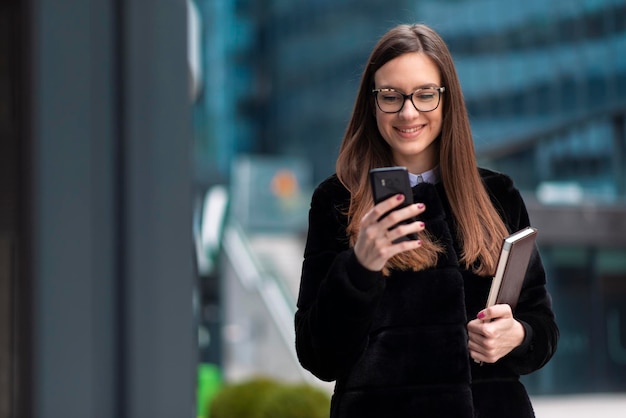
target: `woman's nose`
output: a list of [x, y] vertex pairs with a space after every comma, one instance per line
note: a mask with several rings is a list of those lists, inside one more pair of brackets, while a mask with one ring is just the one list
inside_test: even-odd
[[415, 106], [412, 101], [412, 97], [407, 97], [403, 106], [401, 110], [398, 112], [400, 117], [404, 117], [405, 118], [410, 117], [414, 117], [420, 114], [419, 113], [419, 112]]

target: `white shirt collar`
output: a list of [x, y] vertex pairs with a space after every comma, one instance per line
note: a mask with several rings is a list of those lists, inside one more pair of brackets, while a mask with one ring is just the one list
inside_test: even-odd
[[440, 173], [439, 166], [437, 166], [431, 170], [425, 172], [420, 174], [409, 173], [409, 176], [411, 187], [415, 186], [419, 183], [425, 182], [435, 184], [440, 181]]

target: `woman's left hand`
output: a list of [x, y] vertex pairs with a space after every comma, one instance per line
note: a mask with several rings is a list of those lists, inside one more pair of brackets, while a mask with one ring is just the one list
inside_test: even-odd
[[469, 322], [467, 326], [469, 337], [469, 348], [470, 356], [477, 362], [494, 363], [520, 345], [524, 339], [525, 333], [524, 327], [514, 318], [509, 304], [501, 304], [490, 307], [479, 312], [476, 319]]

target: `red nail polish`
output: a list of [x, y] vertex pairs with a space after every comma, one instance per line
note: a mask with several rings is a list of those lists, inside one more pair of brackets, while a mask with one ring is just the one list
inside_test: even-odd
[[404, 199], [404, 195], [400, 194], [399, 193], [396, 197], [396, 200], [400, 201]]
[[422, 203], [418, 203], [417, 206], [419, 209], [423, 209], [424, 208], [424, 204]]
[[478, 313], [477, 318], [479, 319], [483, 319], [485, 317], [485, 313], [481, 311], [481, 312]]

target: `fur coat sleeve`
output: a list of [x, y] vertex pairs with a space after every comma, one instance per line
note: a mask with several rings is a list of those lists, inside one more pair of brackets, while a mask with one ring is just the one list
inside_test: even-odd
[[373, 307], [381, 297], [385, 284], [382, 273], [369, 271], [360, 265], [350, 247], [346, 233], [346, 218], [344, 214], [348, 207], [349, 199], [348, 191], [334, 178], [321, 184], [313, 194], [309, 216], [309, 232], [306, 244], [296, 318], [296, 348], [302, 365], [323, 381], [333, 381], [345, 374], [360, 355], [366, 342], [366, 338], [374, 313]]

